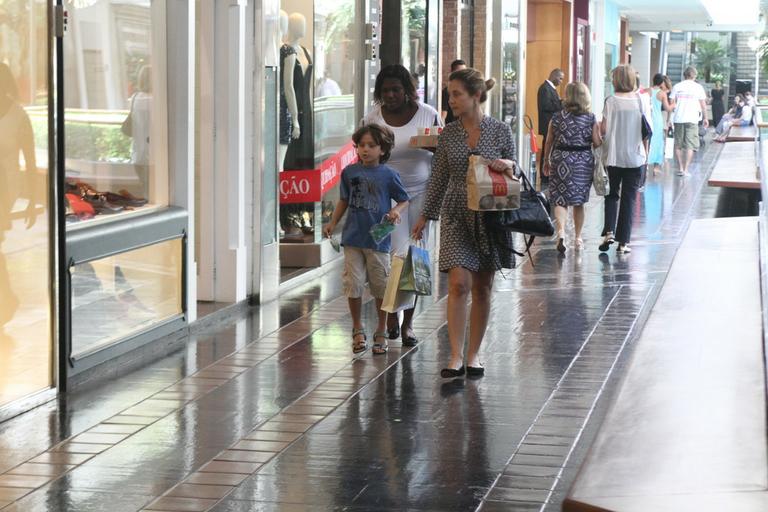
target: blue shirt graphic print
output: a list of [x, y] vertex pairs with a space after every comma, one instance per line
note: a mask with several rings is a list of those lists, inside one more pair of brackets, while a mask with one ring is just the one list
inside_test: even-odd
[[357, 163], [348, 166], [342, 171], [340, 191], [340, 198], [348, 203], [347, 216], [342, 234], [342, 245], [353, 247], [372, 249], [381, 252], [390, 252], [391, 237], [387, 237], [377, 245], [369, 233], [370, 228], [382, 221], [382, 217], [392, 208], [392, 201], [401, 202], [409, 199], [397, 171], [386, 165], [379, 165], [375, 167], [366, 167], [361, 164]]

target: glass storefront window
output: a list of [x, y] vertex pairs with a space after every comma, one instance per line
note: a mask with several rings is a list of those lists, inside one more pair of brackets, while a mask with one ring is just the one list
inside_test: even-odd
[[74, 266], [71, 270], [72, 332], [72, 347], [73, 357], [82, 356], [182, 313], [182, 239], [174, 239], [165, 242]]
[[402, 17], [401, 35], [402, 39], [401, 44], [403, 55], [403, 64], [411, 73], [417, 81], [417, 91], [422, 101], [427, 101], [428, 95], [425, 89], [427, 72], [426, 65], [426, 0], [405, 0], [402, 5], [403, 19]]
[[501, 119], [510, 125], [514, 134], [518, 134], [518, 112], [519, 54], [519, 0], [503, 1], [502, 8], [502, 27], [501, 40], [503, 47], [502, 57], [501, 82]]
[[[283, 0], [281, 6], [287, 19], [281, 56], [280, 136], [282, 168], [284, 172], [303, 171], [318, 172], [328, 160], [333, 158], [347, 145], [359, 120], [355, 110], [356, 61], [359, 44], [356, 31], [356, 0], [318, 0], [311, 2]], [[321, 225], [329, 221], [339, 196], [338, 185], [310, 191], [316, 196], [321, 196], [320, 201], [299, 203], [287, 201], [292, 189], [302, 191], [302, 175], [292, 175], [290, 182], [281, 183], [281, 205], [280, 210], [281, 242], [321, 242]], [[287, 65], [293, 65], [293, 73], [284, 73]], [[317, 184], [326, 183], [316, 179]]]
[[52, 386], [51, 267], [49, 208], [49, 191], [50, 168], [48, 145], [50, 124], [48, 112], [49, 100], [48, 33], [48, 2], [44, 0], [0, 2], [0, 407]]
[[123, 216], [131, 212], [146, 211], [168, 204], [167, 137], [167, 116], [165, 94], [165, 0], [66, 0], [69, 17], [69, 29], [65, 40], [65, 85], [66, 189], [67, 221], [70, 229]]

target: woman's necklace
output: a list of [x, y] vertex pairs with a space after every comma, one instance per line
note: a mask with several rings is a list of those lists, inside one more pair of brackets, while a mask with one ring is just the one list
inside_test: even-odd
[[477, 147], [481, 133], [480, 127], [480, 123], [468, 129], [460, 118], [460, 122], [465, 134], [466, 142], [469, 148], [474, 149]]

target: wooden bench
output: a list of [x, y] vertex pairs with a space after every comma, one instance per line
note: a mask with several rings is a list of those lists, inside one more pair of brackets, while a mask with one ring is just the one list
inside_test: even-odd
[[708, 181], [708, 186], [749, 189], [760, 189], [759, 169], [755, 157], [755, 144], [754, 140], [750, 142], [737, 142], [725, 144], [712, 171]]
[[768, 511], [768, 449], [766, 441], [766, 393], [763, 345], [758, 234], [758, 220], [754, 217], [735, 218], [694, 220], [677, 253], [662, 290], [638, 339], [623, 379], [590, 450], [562, 507], [565, 512], [734, 511]]
[[750, 125], [748, 126], [735, 126], [731, 128], [727, 137], [726, 138], [726, 142], [737, 142], [742, 141], [746, 142], [750, 141], [754, 142], [756, 138], [757, 134], [757, 129], [755, 125]]

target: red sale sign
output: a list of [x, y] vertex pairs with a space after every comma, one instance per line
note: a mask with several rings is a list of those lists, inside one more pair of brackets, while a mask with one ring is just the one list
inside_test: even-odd
[[280, 174], [279, 192], [281, 204], [300, 203], [315, 202], [321, 199], [320, 174], [318, 170], [312, 169], [313, 170], [293, 171], [285, 171]]
[[333, 188], [340, 180], [342, 170], [347, 166], [356, 161], [357, 157], [354, 144], [350, 141], [335, 154], [322, 162], [319, 169], [292, 171], [285, 171], [280, 174], [280, 181], [279, 188], [281, 204], [302, 203], [320, 201], [323, 195]]

